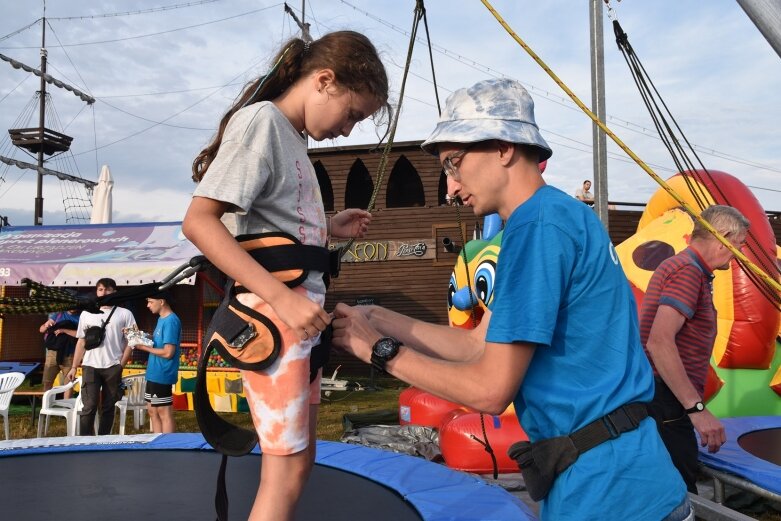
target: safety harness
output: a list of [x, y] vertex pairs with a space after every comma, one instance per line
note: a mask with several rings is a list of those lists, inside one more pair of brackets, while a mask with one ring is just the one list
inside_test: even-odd
[[[201, 433], [209, 444], [223, 456], [218, 476], [215, 504], [218, 521], [227, 520], [228, 503], [225, 479], [227, 456], [241, 456], [250, 453], [258, 443], [257, 433], [229, 422], [215, 412], [210, 402], [206, 386], [207, 362], [215, 350], [230, 366], [245, 370], [256, 371], [266, 369], [277, 360], [281, 346], [281, 335], [275, 324], [266, 316], [240, 302], [237, 295], [248, 291], [240, 284], [230, 278], [226, 284], [225, 296], [210, 322], [197, 370], [197, 377], [194, 395], [194, 408]], [[313, 271], [322, 273], [327, 286], [331, 277], [338, 277], [340, 250], [331, 251], [323, 247], [305, 245], [289, 234], [275, 232], [239, 236], [235, 239], [254, 259], [279, 280], [291, 288], [301, 285]], [[314, 347], [310, 359], [310, 382], [314, 380], [319, 369], [327, 363], [330, 346], [330, 328], [321, 334], [320, 344]]]

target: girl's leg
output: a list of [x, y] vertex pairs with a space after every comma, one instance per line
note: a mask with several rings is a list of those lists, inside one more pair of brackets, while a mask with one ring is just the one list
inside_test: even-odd
[[294, 512], [310, 474], [313, 466], [316, 450], [316, 424], [318, 405], [313, 403], [309, 410], [309, 434], [310, 444], [305, 450], [286, 456], [278, 456], [263, 454], [262, 459], [260, 486], [251, 512], [248, 521], [285, 521], [293, 519]]
[[[309, 383], [310, 364], [309, 357], [311, 349], [317, 338], [311, 338], [303, 341], [280, 320], [270, 306], [252, 293], [244, 293], [237, 296], [241, 302], [271, 319], [279, 327], [282, 343], [278, 360], [264, 371], [242, 371], [245, 392], [263, 453], [260, 484], [248, 521], [292, 521], [296, 506], [311, 472], [315, 448], [317, 406], [312, 403], [319, 403], [319, 379]], [[309, 293], [302, 286], [292, 289], [305, 295], [321, 304], [324, 296]]]
[[282, 456], [263, 454], [262, 461], [260, 484], [248, 521], [285, 521], [292, 520], [294, 511], [310, 472], [311, 467], [308, 448], [292, 455]]

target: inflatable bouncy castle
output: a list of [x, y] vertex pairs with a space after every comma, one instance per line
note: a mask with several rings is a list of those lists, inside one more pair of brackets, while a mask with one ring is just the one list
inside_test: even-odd
[[[717, 333], [706, 388], [709, 409], [718, 416], [781, 415], [781, 350], [777, 343], [781, 316], [771, 296], [733, 261], [728, 270], [717, 271], [713, 286], [713, 298], [717, 313]], [[651, 197], [640, 220], [636, 234], [615, 248], [634, 292], [639, 308], [652, 273], [662, 261], [686, 248], [694, 225], [693, 220], [666, 191], [660, 189]], [[706, 207], [713, 204], [728, 204], [736, 208], [751, 221], [750, 235], [742, 251], [752, 262], [778, 280], [778, 271], [772, 264], [779, 260], [779, 249], [764, 210], [749, 189], [736, 178], [724, 172], [710, 171], [675, 175], [666, 182], [693, 208]]]

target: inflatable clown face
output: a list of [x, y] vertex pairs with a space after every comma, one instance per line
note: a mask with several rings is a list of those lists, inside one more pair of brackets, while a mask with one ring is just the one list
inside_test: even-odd
[[449, 282], [447, 302], [448, 306], [448, 318], [451, 326], [468, 329], [476, 327], [493, 299], [493, 291], [495, 283], [496, 269], [502, 237], [501, 226], [501, 220], [497, 214], [486, 216], [483, 237], [467, 242], [459, 256]]
[[[716, 271], [713, 286], [713, 300], [717, 313], [717, 335], [712, 354], [712, 363], [706, 384], [706, 398], [714, 397], [708, 408], [720, 416], [780, 414], [781, 408], [781, 352], [776, 342], [781, 316], [773, 303], [752, 282], [751, 278], [733, 261], [728, 269]], [[615, 249], [635, 295], [639, 309], [652, 274], [662, 261], [686, 248], [693, 230], [693, 220], [666, 191], [660, 189], [648, 202], [635, 234]], [[679, 174], [666, 181], [693, 208], [699, 207], [691, 190], [695, 191], [699, 198], [709, 197], [705, 204], [731, 204], [751, 221], [750, 236], [742, 251], [752, 262], [760, 266], [779, 257], [773, 233], [764, 211], [749, 189], [734, 177], [723, 172], [709, 171], [710, 177], [701, 183], [691, 176], [687, 179]], [[746, 396], [756, 396], [757, 400], [748, 400]], [[721, 194], [727, 194], [727, 201], [721, 199]]]

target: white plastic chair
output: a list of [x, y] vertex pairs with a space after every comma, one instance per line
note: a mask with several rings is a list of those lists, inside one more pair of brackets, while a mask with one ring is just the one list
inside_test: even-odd
[[119, 423], [119, 435], [125, 435], [125, 429], [126, 417], [128, 410], [133, 411], [134, 423], [136, 431], [145, 425], [145, 416], [147, 405], [144, 399], [144, 395], [146, 380], [145, 373], [127, 376], [122, 379], [125, 389], [125, 395], [115, 405], [120, 410]]
[[14, 390], [23, 382], [25, 375], [19, 372], [11, 372], [0, 375], [0, 416], [3, 416], [4, 422], [5, 440], [10, 439], [10, 429], [8, 415], [11, 400]]
[[47, 436], [50, 416], [59, 416], [65, 418], [66, 422], [66, 430], [68, 436], [75, 436], [78, 428], [78, 423], [77, 406], [81, 399], [81, 392], [78, 398], [64, 399], [57, 400], [56, 395], [65, 392], [81, 382], [81, 376], [73, 381], [61, 386], [56, 386], [45, 392], [42, 398], [42, 405], [39, 413], [37, 437]]

